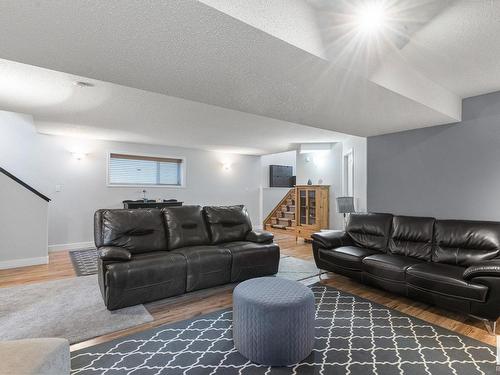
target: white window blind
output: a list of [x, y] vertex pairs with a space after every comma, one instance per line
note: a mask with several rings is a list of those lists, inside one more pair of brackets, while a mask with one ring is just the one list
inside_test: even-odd
[[109, 185], [166, 185], [181, 186], [182, 159], [143, 156], [123, 154], [111, 153], [109, 160]]

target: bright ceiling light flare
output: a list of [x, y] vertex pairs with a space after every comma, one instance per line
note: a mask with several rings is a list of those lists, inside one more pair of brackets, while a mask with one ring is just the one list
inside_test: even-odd
[[387, 21], [387, 17], [386, 10], [383, 3], [380, 1], [368, 1], [370, 2], [365, 2], [358, 7], [356, 13], [356, 21], [361, 31], [368, 33], [374, 33], [378, 32], [383, 29], [386, 25]]

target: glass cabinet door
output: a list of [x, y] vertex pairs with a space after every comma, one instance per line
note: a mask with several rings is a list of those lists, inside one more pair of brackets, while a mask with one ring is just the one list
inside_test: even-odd
[[306, 225], [307, 223], [307, 199], [306, 190], [299, 190], [299, 221], [300, 225]]
[[309, 190], [307, 191], [308, 209], [308, 224], [311, 225], [315, 225], [316, 223], [316, 211], [317, 206], [316, 199], [316, 191], [314, 190]]

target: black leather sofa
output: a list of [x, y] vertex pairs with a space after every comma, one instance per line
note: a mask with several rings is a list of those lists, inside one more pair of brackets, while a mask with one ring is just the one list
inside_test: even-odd
[[158, 209], [105, 209], [96, 211], [94, 219], [94, 236], [99, 255], [98, 262], [98, 277], [100, 289], [106, 306], [110, 310], [152, 301], [218, 285], [237, 282], [255, 277], [277, 274], [280, 256], [279, 248], [273, 241], [273, 235], [268, 232], [254, 232], [246, 209], [242, 206], [209, 207], [191, 206]]
[[484, 320], [490, 330], [494, 330], [496, 321], [500, 315], [500, 222], [467, 221], [455, 220], [439, 220], [429, 217], [394, 216], [390, 214], [367, 213], [363, 214], [356, 213], [351, 215], [345, 231], [321, 232], [312, 235], [314, 257], [318, 268], [349, 276], [361, 282], [432, 304], [471, 315]]

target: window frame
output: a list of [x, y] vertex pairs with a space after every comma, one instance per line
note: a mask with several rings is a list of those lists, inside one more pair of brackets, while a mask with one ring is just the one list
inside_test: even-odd
[[[115, 187], [122, 188], [156, 188], [173, 189], [186, 188], [186, 158], [182, 156], [177, 156], [158, 154], [149, 154], [126, 151], [118, 151], [108, 151], [106, 161], [106, 186], [111, 188]], [[140, 157], [159, 158], [172, 159], [176, 159], [181, 160], [180, 167], [180, 185], [154, 184], [118, 184], [110, 182], [110, 169], [111, 155], [113, 154], [118, 154], [130, 156], [131, 158], [135, 156]]]

